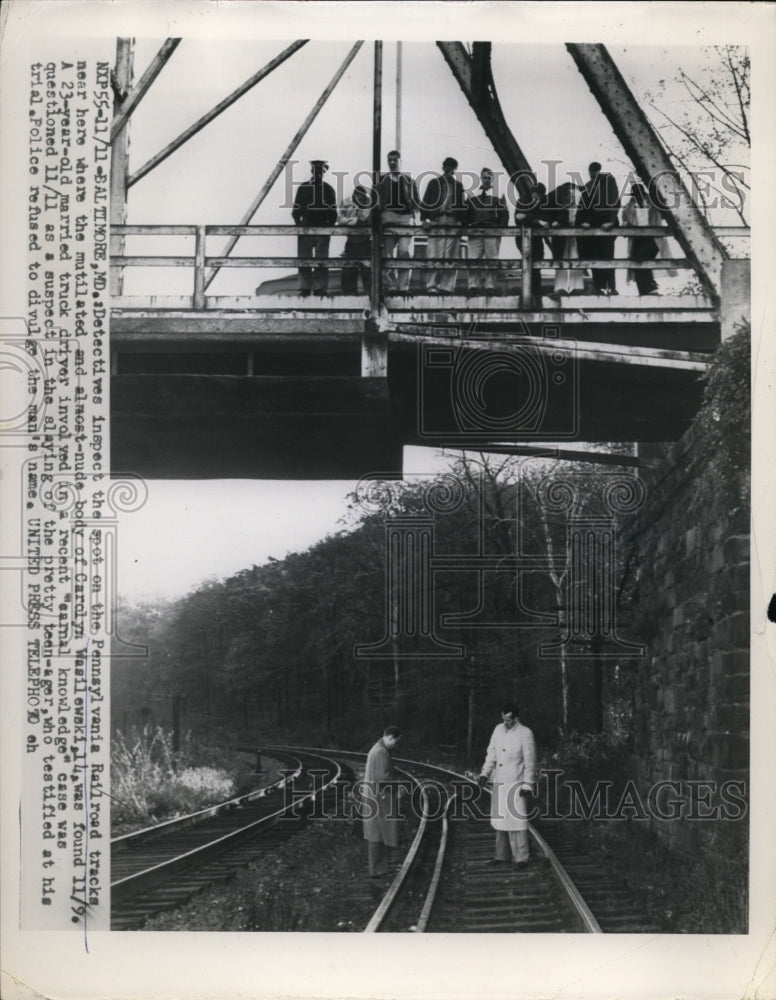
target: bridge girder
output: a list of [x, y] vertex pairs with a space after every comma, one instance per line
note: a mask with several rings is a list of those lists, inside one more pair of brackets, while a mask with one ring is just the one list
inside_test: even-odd
[[722, 267], [728, 257], [708, 222], [693, 201], [663, 145], [605, 46], [601, 44], [578, 44], [566, 43], [566, 47], [642, 180], [646, 184], [665, 216], [669, 219], [674, 235], [704, 284], [716, 299], [720, 295]]
[[493, 78], [491, 63], [491, 42], [477, 42], [473, 44], [471, 56], [461, 41], [442, 42], [438, 40], [437, 45], [483, 128], [508, 174], [519, 184], [521, 178], [533, 178], [531, 167], [507, 123], [502, 110]]

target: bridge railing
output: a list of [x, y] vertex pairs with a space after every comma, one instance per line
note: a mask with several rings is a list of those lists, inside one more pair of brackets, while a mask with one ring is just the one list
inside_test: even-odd
[[[208, 302], [207, 287], [221, 268], [305, 268], [340, 269], [345, 266], [369, 268], [371, 307], [377, 310], [384, 302], [385, 272], [407, 269], [420, 272], [452, 270], [517, 272], [519, 279], [517, 299], [519, 308], [529, 310], [532, 306], [532, 272], [537, 269], [559, 270], [628, 269], [671, 270], [692, 268], [687, 258], [662, 258], [638, 262], [625, 257], [606, 259], [553, 259], [550, 240], [556, 237], [664, 237], [672, 235], [666, 227], [619, 227], [609, 230], [567, 226], [536, 229], [529, 227], [477, 228], [456, 228], [433, 226], [349, 226], [309, 227], [282, 225], [197, 225], [127, 224], [112, 226], [111, 268], [114, 275], [121, 275], [127, 267], [183, 267], [192, 269], [191, 308], [205, 311]], [[339, 237], [358, 236], [370, 238], [370, 255], [361, 257], [330, 256], [322, 259], [296, 256], [208, 254], [207, 242], [210, 237], [295, 237], [305, 235]], [[454, 234], [460, 237], [502, 237], [502, 247], [514, 241], [516, 256], [483, 259], [387, 258], [383, 256], [383, 237], [387, 235], [421, 237], [448, 236]], [[194, 251], [188, 254], [130, 254], [125, 252], [125, 237], [185, 236], [194, 238]], [[543, 240], [545, 256], [534, 254], [536, 239]], [[739, 235], [742, 231], [736, 226], [728, 235]], [[400, 294], [423, 294], [420, 290]]]

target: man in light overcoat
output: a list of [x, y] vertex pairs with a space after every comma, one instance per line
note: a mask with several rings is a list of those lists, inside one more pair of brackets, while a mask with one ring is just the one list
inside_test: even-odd
[[504, 864], [512, 861], [519, 868], [526, 867], [529, 858], [528, 819], [531, 792], [536, 778], [536, 747], [532, 731], [519, 722], [517, 705], [507, 703], [502, 710], [502, 721], [493, 731], [479, 779], [481, 785], [492, 779], [491, 804], [491, 825], [496, 832], [495, 857], [487, 864]]

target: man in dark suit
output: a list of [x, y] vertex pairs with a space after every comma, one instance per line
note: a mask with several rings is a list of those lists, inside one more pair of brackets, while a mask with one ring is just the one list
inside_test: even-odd
[[[619, 193], [615, 178], [610, 174], [602, 171], [601, 164], [593, 161], [589, 166], [589, 180], [582, 190], [579, 209], [576, 221], [581, 228], [597, 228], [607, 233], [618, 225]], [[581, 236], [578, 243], [580, 257], [584, 259], [607, 261], [614, 257], [615, 237], [609, 235]], [[598, 294], [617, 295], [614, 268], [593, 268], [592, 273], [593, 284]]]
[[[297, 190], [292, 210], [292, 216], [295, 224], [299, 226], [334, 226], [337, 222], [337, 206], [335, 190], [322, 179], [329, 165], [324, 160], [311, 160], [311, 180], [301, 184]], [[299, 258], [313, 258], [319, 261], [329, 258], [330, 235], [298, 235], [297, 254]], [[308, 296], [314, 287], [315, 294], [325, 295], [328, 288], [328, 271], [326, 267], [317, 266], [314, 271], [312, 267], [299, 267], [301, 296]]]
[[[450, 233], [439, 236], [428, 236], [428, 255], [429, 259], [454, 260], [459, 257], [460, 228], [466, 223], [468, 211], [466, 199], [462, 184], [454, 176], [459, 163], [452, 157], [447, 157], [443, 162], [441, 176], [434, 176], [428, 182], [421, 205], [421, 216], [424, 222], [434, 227], [449, 227]], [[455, 291], [458, 270], [451, 268], [427, 272], [427, 292], [451, 294]]]

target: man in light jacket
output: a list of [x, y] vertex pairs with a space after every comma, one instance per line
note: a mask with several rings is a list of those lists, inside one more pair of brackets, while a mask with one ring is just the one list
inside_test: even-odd
[[487, 864], [508, 864], [511, 860], [519, 869], [527, 866], [529, 854], [528, 831], [528, 814], [530, 807], [530, 798], [536, 775], [536, 748], [532, 731], [519, 722], [517, 705], [507, 703], [502, 710], [502, 722], [494, 729], [479, 779], [481, 786], [492, 778], [491, 807], [491, 825], [496, 832], [495, 857]]
[[[400, 171], [401, 158], [398, 150], [391, 150], [387, 155], [389, 171], [380, 175], [377, 188], [377, 209], [381, 214], [383, 227], [414, 225], [414, 217], [419, 201], [417, 189], [410, 175]], [[395, 256], [402, 260], [411, 260], [412, 235], [395, 235], [387, 231], [383, 235], [382, 246], [383, 259], [387, 261]], [[384, 290], [388, 293], [408, 294], [410, 288], [411, 268], [388, 267], [385, 273]]]

